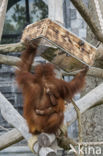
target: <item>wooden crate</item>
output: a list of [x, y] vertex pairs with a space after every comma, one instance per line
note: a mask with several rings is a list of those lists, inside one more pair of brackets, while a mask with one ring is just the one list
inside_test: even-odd
[[[53, 63], [57, 65], [64, 70], [68, 71], [73, 70], [74, 70], [74, 66], [76, 69], [76, 65], [77, 63], [77, 67], [81, 68], [83, 63], [90, 66], [93, 65], [95, 57], [96, 52], [96, 48], [91, 45], [85, 41], [83, 40], [82, 40], [72, 33], [60, 25], [53, 21], [47, 18], [47, 19], [42, 20], [33, 24], [28, 25], [25, 29], [23, 33], [21, 41], [24, 41], [26, 37], [28, 37], [33, 41], [31, 42], [35, 42], [42, 43], [39, 45], [43, 45], [39, 49], [43, 52], [42, 56]], [[44, 52], [43, 51], [42, 49], [46, 49], [49, 48], [48, 51], [49, 54], [50, 51], [50, 54], [50, 55]], [[51, 43], [52, 49], [52, 55], [50, 45]], [[53, 46], [55, 46], [54, 51], [53, 50]], [[51, 55], [50, 59], [49, 57]], [[46, 41], [43, 41], [44, 40]], [[45, 47], [47, 48], [44, 48]], [[62, 67], [63, 66], [65, 67]]]

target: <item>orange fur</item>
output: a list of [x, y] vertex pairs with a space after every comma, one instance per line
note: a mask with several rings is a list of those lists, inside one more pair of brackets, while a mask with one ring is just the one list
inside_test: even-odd
[[[35, 69], [35, 73], [33, 75], [30, 71], [31, 65], [33, 61], [34, 57], [36, 53], [36, 48], [34, 48], [28, 47], [24, 52], [21, 57], [21, 60], [18, 65], [19, 69], [16, 72], [16, 79], [20, 88], [22, 89], [24, 100], [24, 116], [27, 121], [29, 128], [30, 132], [33, 134], [37, 132], [45, 132], [52, 133], [56, 132], [62, 123], [64, 118], [64, 100], [66, 100], [71, 99], [74, 95], [76, 93], [82, 88], [83, 88], [85, 81], [85, 77], [87, 70], [86, 68], [84, 69], [78, 74], [76, 76], [71, 82], [66, 82], [63, 80], [57, 79], [55, 76], [54, 69], [53, 65], [49, 64], [42, 64], [38, 65]], [[50, 94], [48, 95], [46, 91], [46, 87], [50, 89]], [[35, 112], [38, 110], [39, 113]], [[40, 112], [41, 110], [41, 115], [39, 114]], [[52, 104], [55, 103], [54, 105]]]

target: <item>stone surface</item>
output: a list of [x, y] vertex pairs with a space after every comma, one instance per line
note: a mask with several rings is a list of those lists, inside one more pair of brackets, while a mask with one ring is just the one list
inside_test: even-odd
[[82, 117], [83, 133], [83, 140], [88, 142], [89, 140], [89, 142], [92, 141], [96, 142], [99, 141], [103, 141], [103, 134], [100, 132], [103, 132], [103, 119], [102, 121], [103, 117], [103, 105], [99, 106], [96, 107], [91, 109], [83, 114]]

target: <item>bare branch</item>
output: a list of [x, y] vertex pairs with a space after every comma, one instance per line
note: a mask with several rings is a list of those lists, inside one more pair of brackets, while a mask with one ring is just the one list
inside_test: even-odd
[[25, 48], [24, 44], [21, 42], [17, 42], [19, 43], [7, 44], [0, 45], [0, 53], [4, 53], [13, 52], [20, 52], [24, 50]]
[[[88, 72], [87, 75], [90, 76], [96, 77], [103, 78], [103, 69], [94, 67], [91, 67]], [[79, 72], [81, 71], [79, 70], [74, 71], [69, 73], [63, 72], [62, 75], [65, 76], [74, 76]]]
[[23, 137], [18, 130], [14, 128], [15, 129], [13, 129], [8, 132], [7, 132], [4, 134], [0, 136], [0, 150], [3, 150], [5, 148], [9, 147], [9, 146], [18, 142], [22, 140], [23, 138]]
[[3, 64], [12, 66], [16, 66], [18, 61], [21, 60], [17, 57], [13, 56], [9, 56], [1, 54], [0, 55], [0, 64]]
[[0, 125], [0, 129], [6, 131], [8, 131], [8, 129]]
[[[18, 57], [13, 56], [9, 56], [1, 54], [0, 55], [0, 64], [3, 64], [11, 66], [17, 66], [17, 64], [20, 60], [20, 58]], [[33, 69], [37, 64], [38, 63], [33, 63], [32, 66]]]
[[4, 23], [6, 11], [8, 2], [8, 0], [1, 0], [0, 3], [0, 40], [1, 42], [1, 38], [3, 30]]
[[96, 25], [95, 21], [93, 19], [90, 15], [88, 8], [86, 8], [86, 7], [82, 1], [83, 0], [71, 0], [71, 1], [73, 4], [77, 9], [81, 15], [87, 23], [92, 31], [99, 41], [103, 42], [103, 35], [99, 29]]

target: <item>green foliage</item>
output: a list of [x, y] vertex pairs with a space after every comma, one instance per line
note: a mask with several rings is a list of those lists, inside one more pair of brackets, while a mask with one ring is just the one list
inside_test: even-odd
[[4, 26], [3, 33], [4, 34], [13, 34], [14, 31], [15, 33], [15, 28], [13, 24], [11, 24], [11, 20], [10, 19], [6, 19]]
[[15, 26], [17, 33], [18, 31], [21, 32], [24, 27], [26, 23], [26, 12], [25, 7], [21, 6], [18, 4], [16, 4], [14, 8], [14, 12], [15, 12], [12, 16], [13, 21], [16, 23], [16, 28]]
[[41, 0], [34, 0], [33, 6], [33, 10], [32, 13], [34, 13], [36, 15], [37, 19], [41, 19], [40, 20], [47, 17], [48, 15], [48, 6]]

